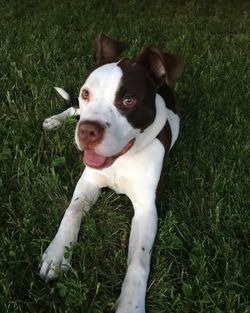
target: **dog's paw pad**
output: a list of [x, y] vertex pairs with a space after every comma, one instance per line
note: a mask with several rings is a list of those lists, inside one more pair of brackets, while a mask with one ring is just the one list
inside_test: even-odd
[[50, 118], [45, 119], [43, 123], [43, 128], [47, 130], [55, 130], [59, 128], [62, 124], [59, 120], [53, 117], [48, 117]]

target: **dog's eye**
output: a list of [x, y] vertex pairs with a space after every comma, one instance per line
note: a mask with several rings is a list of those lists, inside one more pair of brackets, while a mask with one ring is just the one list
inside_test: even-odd
[[136, 104], [136, 100], [134, 96], [129, 94], [127, 96], [126, 94], [123, 98], [123, 105], [126, 107], [132, 107]]
[[90, 100], [89, 99], [89, 91], [87, 89], [83, 89], [81, 92], [81, 98], [86, 101]]

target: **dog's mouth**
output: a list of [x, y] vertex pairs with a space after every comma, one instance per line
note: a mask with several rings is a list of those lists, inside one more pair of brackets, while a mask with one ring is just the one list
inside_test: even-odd
[[109, 166], [112, 165], [115, 160], [120, 156], [124, 154], [134, 145], [135, 139], [131, 139], [122, 150], [115, 155], [113, 156], [104, 156], [95, 152], [94, 150], [88, 149], [84, 149], [83, 154], [83, 162], [88, 166], [93, 167], [91, 168], [101, 169]]

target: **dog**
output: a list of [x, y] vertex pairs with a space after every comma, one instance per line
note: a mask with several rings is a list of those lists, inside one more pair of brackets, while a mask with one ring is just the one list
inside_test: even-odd
[[[46, 282], [58, 276], [58, 269], [65, 272], [69, 267], [70, 257], [64, 258], [65, 248], [69, 248], [76, 242], [82, 218], [96, 201], [103, 187], [109, 187], [119, 194], [126, 194], [132, 203], [134, 211], [129, 240], [127, 270], [116, 309], [116, 313], [144, 313], [147, 282], [150, 269], [150, 260], [157, 229], [157, 213], [156, 204], [159, 194], [163, 163], [178, 137], [180, 118], [174, 95], [170, 87], [181, 74], [184, 64], [182, 57], [162, 52], [158, 46], [149, 45], [143, 48], [135, 60], [121, 56], [127, 45], [101, 33], [95, 41], [94, 54], [94, 65], [80, 91], [78, 99], [73, 98], [73, 102], [79, 103], [79, 107], [71, 107], [59, 114], [46, 119], [43, 125], [45, 129], [55, 129], [59, 127], [64, 119], [70, 116], [80, 116], [75, 132], [75, 141], [78, 148], [83, 154], [84, 171], [77, 184], [71, 201], [65, 213], [58, 230], [54, 238], [42, 256], [40, 275]], [[65, 100], [72, 102], [72, 97], [64, 90], [57, 87], [57, 91]]]

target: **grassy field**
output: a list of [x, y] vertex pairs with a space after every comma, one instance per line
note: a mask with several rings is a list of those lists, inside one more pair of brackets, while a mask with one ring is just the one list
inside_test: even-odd
[[246, 1], [186, 1], [98, 1], [1, 0], [0, 9], [1, 20], [0, 35], [0, 100], [0, 228], [0, 312], [41, 313], [53, 312], [60, 313], [77, 312], [89, 313], [110, 312], [119, 293], [126, 266], [126, 257], [131, 218], [133, 214], [130, 202], [123, 196], [118, 196], [110, 191], [105, 192], [82, 225], [79, 242], [76, 246], [71, 270], [59, 280], [46, 284], [38, 277], [38, 266], [41, 255], [54, 235], [69, 201], [76, 182], [82, 171], [81, 155], [77, 151], [73, 140], [75, 121], [69, 119], [58, 132], [45, 132], [42, 128], [43, 119], [61, 110], [64, 104], [55, 94], [53, 86], [65, 87], [77, 94], [91, 60], [91, 48], [93, 39], [100, 31], [129, 43], [128, 56], [135, 56], [144, 44], [154, 43], [171, 52], [179, 53], [185, 57], [185, 70], [175, 89], [182, 111], [182, 124], [180, 137], [168, 161], [165, 171], [165, 187], [159, 209], [159, 229], [153, 254], [152, 267], [148, 288], [147, 313], [197, 313], [250, 313], [250, 205], [249, 198], [250, 176], [250, 15], [250, 8]]

